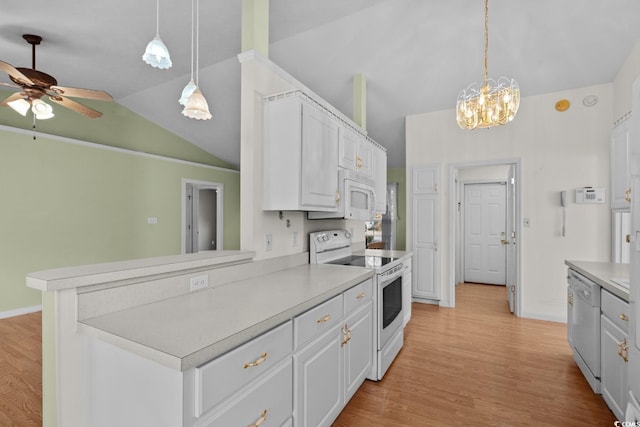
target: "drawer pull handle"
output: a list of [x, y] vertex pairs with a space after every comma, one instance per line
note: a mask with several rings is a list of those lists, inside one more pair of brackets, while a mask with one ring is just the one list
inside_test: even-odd
[[342, 329], [343, 339], [341, 345], [342, 346], [346, 345], [351, 339], [351, 330], [347, 327], [349, 326], [345, 324]]
[[267, 352], [264, 352], [258, 359], [253, 362], [249, 362], [244, 364], [244, 369], [257, 366], [263, 363], [267, 358]]
[[326, 314], [325, 316], [317, 320], [317, 323], [323, 323], [328, 322], [331, 318], [329, 314]]
[[621, 343], [620, 341], [617, 345], [618, 349], [618, 355], [625, 361], [623, 362], [628, 362], [628, 346], [625, 338]]
[[259, 427], [266, 419], [267, 411], [268, 410], [264, 409], [261, 414], [260, 418], [253, 424], [248, 425], [247, 427]]
[[366, 295], [367, 294], [363, 292], [359, 294], [355, 297], [358, 299], [361, 299], [365, 297]]
[[624, 313], [620, 314], [619, 318], [624, 321], [628, 321], [629, 320], [628, 316]]

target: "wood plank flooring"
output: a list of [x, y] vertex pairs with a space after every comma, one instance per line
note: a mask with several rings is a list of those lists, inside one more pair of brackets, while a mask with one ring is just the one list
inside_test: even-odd
[[566, 324], [517, 318], [508, 312], [504, 287], [462, 283], [456, 290], [456, 309], [449, 309], [416, 303], [412, 305], [412, 318], [405, 331], [405, 345], [381, 382], [366, 381], [334, 423], [334, 427], [383, 426], [564, 426], [613, 426], [615, 419], [600, 396], [594, 394], [574, 362], [566, 338]]
[[[593, 393], [572, 359], [566, 340], [566, 325], [556, 323], [517, 318], [508, 313], [504, 287], [469, 284], [457, 286], [455, 309], [439, 308], [431, 305], [413, 304], [412, 320], [405, 331], [405, 346], [381, 382], [366, 381], [334, 423], [334, 427], [379, 426], [383, 427], [462, 426], [612, 426], [615, 419], [600, 396]], [[41, 426], [41, 314], [35, 313], [0, 321], [0, 427]]]
[[41, 312], [30, 314], [0, 320], [0, 426], [7, 427], [42, 426], [42, 357], [41, 334]]

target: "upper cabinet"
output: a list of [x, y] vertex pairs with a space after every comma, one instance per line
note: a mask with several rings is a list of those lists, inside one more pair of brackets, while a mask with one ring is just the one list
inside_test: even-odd
[[335, 211], [337, 207], [338, 181], [338, 124], [333, 118], [319, 107], [301, 96], [291, 96], [273, 100], [264, 103], [263, 183], [263, 210]]
[[386, 189], [387, 157], [385, 149], [369, 138], [352, 123], [329, 105], [315, 100], [298, 90], [266, 98], [264, 103], [263, 148], [263, 210], [289, 210], [321, 212], [317, 218], [341, 217], [338, 206], [344, 191], [344, 184], [338, 181], [338, 169], [352, 171], [349, 176], [360, 184], [367, 185], [374, 194], [374, 214], [383, 214], [386, 210]]
[[339, 151], [339, 166], [345, 169], [356, 171], [368, 177], [373, 177], [373, 146], [369, 140], [363, 135], [357, 132], [349, 126], [344, 125], [340, 128]]
[[629, 137], [629, 120], [625, 120], [614, 128], [612, 132], [611, 143], [611, 209], [630, 209], [630, 192], [629, 167], [630, 150]]

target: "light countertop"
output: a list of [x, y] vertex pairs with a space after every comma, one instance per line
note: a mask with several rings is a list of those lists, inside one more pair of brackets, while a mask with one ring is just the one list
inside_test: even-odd
[[614, 263], [608, 262], [600, 262], [578, 261], [565, 260], [565, 264], [570, 268], [580, 273], [593, 281], [604, 289], [624, 300], [629, 302], [629, 289], [628, 285], [630, 276], [629, 264]]
[[321, 265], [306, 264], [300, 266], [183, 295], [173, 298], [103, 315], [78, 322], [78, 331], [98, 338], [177, 370], [184, 371], [202, 364], [238, 346], [371, 277], [374, 272], [369, 268], [349, 267], [325, 264]]

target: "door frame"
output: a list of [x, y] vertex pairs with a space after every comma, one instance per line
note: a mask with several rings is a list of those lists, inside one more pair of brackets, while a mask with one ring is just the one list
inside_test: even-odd
[[445, 283], [445, 289], [452, 307], [455, 307], [455, 294], [456, 280], [458, 276], [457, 269], [459, 265], [458, 244], [461, 233], [461, 226], [458, 222], [458, 198], [460, 190], [458, 176], [461, 169], [489, 166], [512, 166], [514, 173], [515, 231], [516, 235], [514, 240], [516, 245], [515, 267], [515, 285], [516, 293], [514, 314], [520, 317], [521, 309], [521, 239], [522, 234], [521, 229], [522, 225], [521, 216], [521, 158], [493, 160], [486, 161], [453, 163], [449, 165], [449, 190], [448, 194], [449, 216], [449, 257], [450, 261], [447, 281]]
[[224, 246], [224, 231], [223, 227], [224, 221], [223, 215], [224, 209], [224, 184], [220, 183], [184, 178], [183, 177], [181, 187], [181, 253], [186, 254], [186, 242], [187, 208], [186, 203], [187, 186], [191, 185], [199, 190], [204, 189], [209, 189], [216, 190], [216, 250], [223, 250]]

